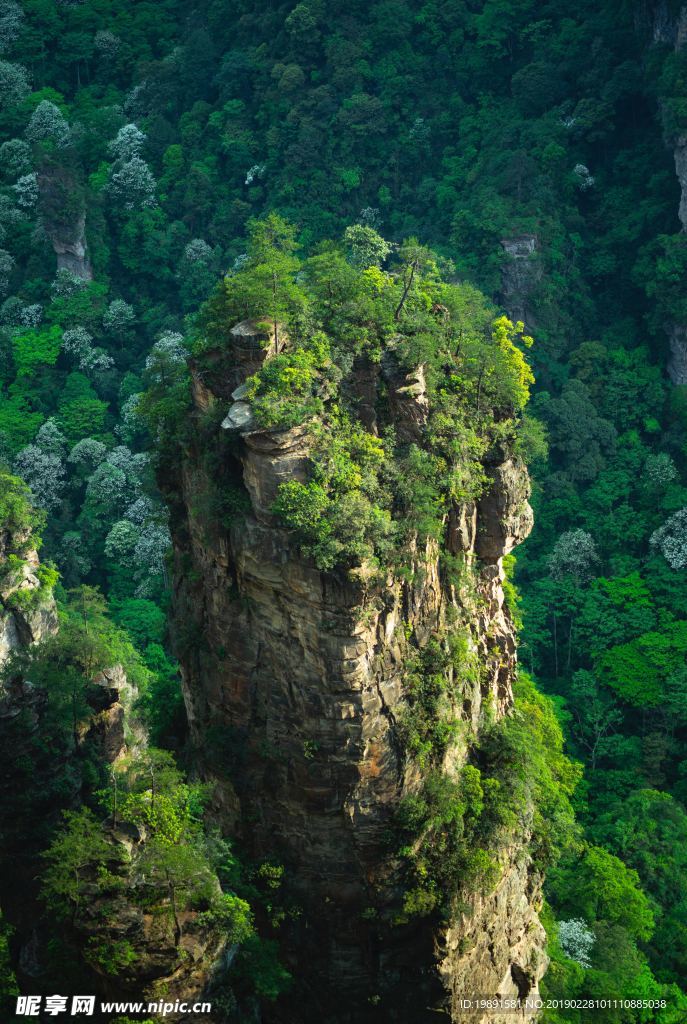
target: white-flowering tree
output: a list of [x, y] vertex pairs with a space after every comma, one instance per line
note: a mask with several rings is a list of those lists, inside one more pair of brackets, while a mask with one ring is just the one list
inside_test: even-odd
[[70, 270], [63, 267], [58, 270], [54, 279], [51, 285], [51, 292], [54, 297], [68, 297], [74, 295], [86, 286], [84, 279]]
[[0, 109], [5, 109], [19, 102], [27, 96], [30, 90], [28, 75], [25, 69], [20, 65], [0, 60]]
[[120, 518], [125, 508], [130, 505], [135, 495], [135, 488], [122, 470], [105, 460], [97, 467], [88, 480], [84, 506], [84, 510], [93, 511], [106, 521], [113, 522]]
[[642, 482], [653, 489], [666, 487], [678, 477], [677, 469], [670, 455], [665, 452], [648, 455], [644, 464], [642, 476]]
[[183, 255], [183, 259], [189, 263], [195, 263], [199, 262], [207, 264], [212, 261], [214, 254], [212, 249], [206, 241], [200, 238], [194, 238], [185, 247]]
[[42, 424], [37, 433], [35, 440], [35, 444], [43, 451], [49, 454], [53, 454], [63, 459], [66, 454], [69, 445], [67, 439], [52, 416]]
[[86, 355], [91, 349], [93, 337], [85, 328], [80, 327], [71, 328], [63, 332], [62, 341], [62, 351], [77, 360]]
[[107, 448], [104, 443], [94, 438], [88, 437], [76, 443], [70, 451], [67, 461], [72, 464], [86, 476], [90, 476], [95, 469], [104, 462], [107, 456]]
[[134, 156], [128, 161], [116, 164], [112, 168], [108, 182], [107, 190], [113, 201], [127, 211], [155, 206], [156, 181], [147, 163], [138, 156]]
[[100, 374], [112, 368], [114, 361], [110, 355], [102, 348], [92, 346], [92, 335], [82, 327], [76, 327], [64, 332], [62, 339], [62, 351], [73, 359], [79, 370], [91, 379], [97, 379]]
[[139, 526], [127, 520], [118, 520], [111, 528], [105, 540], [105, 553], [107, 557], [128, 568], [134, 569], [134, 553], [141, 534]]
[[25, 307], [21, 300], [16, 296], [11, 296], [5, 300], [0, 308], [0, 323], [5, 326], [17, 326], [22, 323], [21, 316], [22, 312]]
[[156, 514], [160, 514], [151, 500], [147, 495], [140, 495], [126, 510], [124, 514], [125, 519], [141, 527]]
[[109, 452], [106, 460], [108, 464], [115, 467], [123, 472], [130, 483], [136, 487], [140, 485], [144, 473], [149, 464], [149, 456], [145, 453], [134, 453], [126, 446], [121, 445], [116, 447]]
[[37, 176], [35, 172], [21, 176], [13, 186], [13, 190], [16, 194], [18, 206], [24, 209], [31, 209], [36, 206], [39, 194]]
[[145, 424], [140, 412], [140, 404], [143, 392], [138, 392], [128, 397], [122, 405], [120, 411], [120, 422], [115, 428], [115, 432], [120, 439], [127, 444], [131, 444], [140, 432], [144, 430]]
[[34, 303], [26, 306], [22, 306], [18, 318], [21, 325], [31, 328], [36, 328], [41, 324], [43, 315], [43, 309], [42, 305], [38, 303]]
[[246, 171], [245, 185], [251, 185], [256, 180], [262, 178], [266, 169], [266, 164], [254, 164]]
[[15, 263], [13, 256], [6, 250], [0, 248], [0, 294], [5, 295], [9, 288], [10, 276], [14, 267]]
[[108, 306], [103, 315], [103, 327], [108, 331], [116, 335], [120, 335], [131, 329], [135, 322], [135, 315], [133, 307], [122, 299], [115, 299]]
[[360, 211], [359, 222], [364, 225], [377, 230], [381, 222], [381, 216], [378, 208], [370, 207], [365, 207]]
[[564, 532], [558, 539], [549, 558], [549, 569], [551, 576], [555, 579], [561, 579], [567, 576], [571, 576], [580, 581], [591, 578], [595, 564], [600, 561], [592, 535], [581, 529]]
[[186, 364], [188, 352], [183, 343], [183, 336], [176, 332], [166, 331], [161, 334], [153, 346], [145, 364], [146, 374], [148, 378], [152, 383], [165, 385], [169, 380], [176, 380], [179, 369]]
[[0, 195], [0, 224], [3, 228], [12, 227], [26, 220], [26, 214], [21, 210], [17, 206], [8, 195]]
[[114, 365], [114, 359], [102, 348], [98, 347], [94, 347], [80, 357], [78, 363], [79, 370], [85, 374], [90, 380], [97, 380], [101, 374], [111, 369]]
[[592, 188], [595, 183], [595, 178], [590, 172], [588, 167], [581, 163], [575, 165], [573, 171], [573, 175], [576, 181], [578, 188], [582, 191], [586, 191]]
[[142, 531], [134, 551], [138, 584], [136, 591], [136, 597], [150, 597], [154, 595], [159, 585], [159, 577], [164, 575], [165, 563], [165, 556], [170, 547], [170, 538], [168, 529], [162, 524], [153, 522], [146, 525]]
[[146, 140], [146, 135], [133, 123], [129, 123], [120, 128], [116, 136], [108, 145], [108, 151], [111, 156], [123, 163], [129, 161], [134, 157], [139, 156]]
[[135, 522], [128, 518], [119, 520], [113, 524], [107, 535], [105, 542], [105, 552], [107, 556], [130, 570], [137, 585], [135, 592], [136, 597], [152, 597], [158, 591], [164, 574], [164, 561], [166, 553], [170, 546], [170, 537], [166, 526], [159, 522], [148, 519], [144, 523]]
[[65, 486], [65, 470], [61, 457], [51, 452], [46, 452], [36, 445], [28, 445], [18, 453], [14, 463], [14, 470], [29, 486], [34, 504], [38, 507], [50, 512], [59, 506]]
[[585, 968], [590, 968], [592, 964], [590, 954], [595, 942], [595, 936], [584, 920], [580, 919], [571, 919], [567, 921], [559, 921], [558, 930], [559, 941], [565, 955]]
[[16, 0], [0, 0], [0, 53], [5, 53], [10, 49], [20, 33], [24, 17], [23, 12]]
[[683, 508], [668, 518], [665, 523], [654, 532], [650, 539], [651, 546], [660, 550], [669, 565], [674, 569], [683, 569], [687, 567], [687, 508]]
[[112, 60], [117, 54], [121, 45], [121, 40], [114, 34], [107, 30], [100, 30], [95, 34], [93, 42], [96, 53], [105, 60]]
[[15, 178], [30, 173], [33, 167], [31, 149], [27, 142], [19, 138], [15, 138], [0, 144], [0, 166], [9, 178]]
[[33, 143], [50, 140], [60, 145], [64, 144], [69, 136], [69, 126], [68, 122], [58, 107], [49, 100], [42, 100], [35, 109], [25, 130], [25, 135], [28, 140]]
[[218, 256], [205, 240], [197, 238], [186, 244], [177, 272], [177, 279], [179, 283], [180, 296], [185, 309], [195, 309], [211, 289], [219, 273]]

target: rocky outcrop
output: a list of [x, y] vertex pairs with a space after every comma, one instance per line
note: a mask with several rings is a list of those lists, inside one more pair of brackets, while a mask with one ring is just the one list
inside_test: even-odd
[[[673, 47], [676, 52], [683, 50], [687, 42], [687, 6], [681, 6], [677, 13], [663, 0], [653, 6], [652, 19], [652, 34], [654, 43], [660, 43]], [[687, 385], [687, 326], [683, 324], [666, 324], [669, 341], [669, 354], [667, 372], [674, 385]], [[678, 135], [667, 140], [668, 145], [672, 147], [674, 156], [676, 174], [680, 187], [680, 199], [677, 213], [683, 233], [687, 231], [687, 135]]]
[[[97, 978], [97, 990], [107, 998], [122, 999], [127, 994], [134, 999], [194, 1002], [202, 999], [214, 966], [227, 943], [225, 932], [219, 925], [209, 926], [199, 910], [176, 912], [170, 897], [155, 890], [155, 900], [151, 900], [146, 870], [141, 867], [140, 860], [145, 854], [146, 835], [144, 829], [130, 824], [118, 824], [107, 828], [103, 834], [113, 853], [106, 866], [112, 877], [109, 886], [94, 874], [85, 878], [85, 896], [70, 923], [67, 936], [74, 947], [81, 950]], [[113, 978], [110, 964], [113, 950], [126, 950], [126, 964]], [[168, 1013], [167, 1020], [191, 1022], [204, 1018], [192, 1014]], [[220, 884], [215, 880], [217, 893]]]
[[39, 641], [57, 629], [57, 617], [54, 601], [50, 592], [45, 592], [38, 575], [39, 561], [37, 552], [31, 545], [31, 537], [0, 530], [0, 668], [14, 651]]
[[[500, 853], [500, 880], [492, 892], [464, 891], [450, 921], [434, 915], [407, 920], [399, 912], [403, 878], [391, 838], [399, 802], [422, 784], [421, 771], [405, 754], [398, 724], [403, 715], [407, 666], [413, 651], [465, 624], [480, 667], [479, 678], [461, 678], [455, 714], [472, 730], [478, 729], [485, 701], [501, 715], [511, 708], [517, 644], [504, 600], [502, 559], [531, 529], [528, 480], [523, 467], [505, 455], [486, 467], [491, 483], [478, 504], [454, 509], [447, 524], [448, 548], [467, 565], [472, 586], [464, 588], [444, 570], [435, 541], [416, 549], [409, 573], [380, 580], [364, 570], [323, 572], [299, 553], [292, 535], [277, 523], [270, 510], [280, 481], [307, 478], [308, 440], [306, 427], [280, 432], [225, 427], [213, 440], [190, 444], [176, 475], [163, 480], [173, 512], [175, 560], [174, 630], [182, 669], [184, 695], [200, 772], [215, 782], [214, 815], [224, 831], [238, 839], [251, 858], [281, 862], [293, 911], [278, 930], [283, 958], [296, 979], [293, 993], [265, 1011], [264, 1020], [292, 1024], [435, 1020], [437, 1012], [458, 1020], [460, 996], [533, 993], [544, 969], [543, 932], [536, 915], [541, 881], [529, 866], [525, 833]], [[419, 439], [428, 414], [423, 371], [403, 375], [392, 358], [385, 358], [378, 376], [399, 437]], [[249, 511], [229, 524], [197, 514], [198, 496], [242, 486], [250, 499]], [[229, 399], [240, 384], [235, 367], [227, 367], [227, 380], [194, 386], [196, 409]], [[444, 759], [444, 771], [459, 772], [466, 753], [463, 741], [451, 745]], [[371, 426], [370, 382], [361, 389]], [[476, 1024], [490, 1024], [500, 1018], [488, 1013], [473, 1018]], [[213, 365], [231, 363], [231, 352], [215, 355]]]
[[[447, 930], [445, 942], [446, 953], [440, 964], [440, 970], [445, 984], [450, 993], [450, 1009], [452, 1020], [462, 1020], [460, 1000], [466, 998], [493, 998], [496, 993], [505, 1001], [517, 998], [534, 1000], [537, 994], [537, 982], [549, 963], [542, 952], [546, 937], [536, 912], [540, 905], [541, 899], [537, 884], [529, 875], [527, 867], [517, 855], [517, 850], [504, 851], [504, 868], [501, 878], [492, 893], [475, 897], [468, 913], [462, 914]], [[515, 1018], [512, 1013], [491, 1014], [486, 1018], [493, 1024], [508, 1024]], [[497, 984], [495, 980], [504, 964], [505, 969]], [[477, 1015], [470, 1013], [470, 1020]]]
[[51, 242], [57, 258], [57, 270], [65, 270], [83, 281], [91, 281], [93, 277], [86, 237], [86, 210], [81, 188], [70, 172], [61, 166], [45, 166], [38, 175], [39, 203], [42, 224]]
[[676, 171], [681, 191], [681, 196], [678, 211], [678, 215], [683, 231], [687, 231], [687, 137], [681, 135], [675, 142], [674, 156]]
[[86, 209], [81, 187], [70, 172], [62, 166], [45, 166], [38, 175], [39, 205], [43, 227], [52, 244], [57, 260], [57, 270], [65, 270], [84, 281], [91, 281], [93, 276], [86, 238]]
[[402, 441], [411, 443], [420, 441], [429, 415], [429, 402], [427, 398], [425, 377], [423, 365], [407, 374], [400, 368], [394, 354], [388, 351], [383, 354], [381, 364], [382, 375], [388, 387], [389, 400], [393, 419]]
[[57, 258], [57, 270], [67, 270], [76, 277], [84, 281], [92, 281], [93, 274], [87, 247], [85, 228], [86, 224], [85, 213], [81, 213], [68, 229], [53, 230], [49, 232], [53, 248]]
[[524, 322], [531, 331], [535, 325], [535, 318], [531, 300], [542, 277], [542, 268], [539, 256], [539, 244], [536, 235], [527, 234], [501, 240], [504, 259], [502, 266], [500, 299], [511, 320]]

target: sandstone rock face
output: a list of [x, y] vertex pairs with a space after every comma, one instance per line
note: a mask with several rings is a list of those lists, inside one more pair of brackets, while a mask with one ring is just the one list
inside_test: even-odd
[[[659, 0], [653, 7], [652, 16], [652, 33], [654, 43], [662, 43], [673, 47], [678, 52], [687, 45], [687, 5], [682, 5], [677, 13], [663, 0]], [[687, 326], [680, 324], [670, 324], [666, 327], [669, 338], [670, 353], [667, 368], [668, 375], [675, 385], [687, 385]], [[687, 138], [683, 135], [671, 140], [673, 148], [676, 173], [681, 191], [678, 214], [682, 232], [687, 232]]]
[[53, 233], [51, 239], [57, 259], [57, 270], [65, 269], [84, 281], [92, 281], [93, 274], [87, 247], [85, 232], [85, 214], [81, 214], [73, 226], [72, 231], [68, 232]]
[[[89, 898], [83, 901], [69, 929], [79, 947], [92, 948], [102, 941], [108, 947], [116, 943], [125, 943], [133, 952], [131, 962], [119, 977], [113, 978], [105, 966], [92, 956], [88, 960], [97, 977], [97, 991], [106, 998], [122, 999], [126, 993], [132, 998], [173, 1003], [177, 1000], [191, 1003], [202, 999], [212, 970], [226, 945], [226, 936], [221, 928], [208, 926], [198, 911], [185, 911], [178, 915], [184, 933], [176, 941], [174, 917], [169, 899], [163, 900], [152, 910], [145, 900], [145, 876], [136, 865], [146, 840], [145, 832], [132, 825], [118, 825], [108, 829], [104, 836], [112, 848], [112, 858], [108, 865], [113, 874], [123, 882], [118, 891], [103, 894], [103, 886], [88, 878]], [[173, 1012], [167, 1014], [168, 1021], [198, 1024], [208, 1015]]]
[[669, 331], [670, 356], [667, 368], [670, 379], [676, 385], [687, 385], [687, 327], [673, 325]]
[[74, 195], [78, 193], [78, 184], [71, 173], [64, 168], [53, 167], [48, 171], [44, 171], [38, 175], [39, 199], [39, 207], [43, 226], [52, 244], [57, 260], [57, 270], [62, 269], [85, 281], [91, 281], [93, 276], [86, 240], [86, 215], [83, 203], [77, 213], [73, 212]]
[[683, 231], [687, 230], [687, 138], [681, 135], [676, 141], [674, 153], [676, 172], [681, 190], [681, 196], [678, 210], [678, 214], [682, 227]]
[[[206, 467], [207, 450], [189, 448], [175, 478], [164, 481], [171, 502], [175, 553], [175, 631], [189, 721], [201, 772], [216, 783], [214, 813], [224, 832], [236, 836], [250, 857], [282, 862], [290, 898], [300, 911], [279, 927], [282, 958], [297, 980], [295, 992], [264, 1011], [264, 1021], [284, 1024], [434, 1021], [438, 1013], [457, 1021], [460, 996], [533, 993], [545, 967], [544, 936], [537, 915], [541, 881], [530, 867], [525, 842], [501, 852], [501, 878], [493, 893], [463, 893], [468, 908], [448, 922], [429, 917], [394, 924], [401, 890], [400, 868], [389, 846], [389, 831], [402, 796], [418, 790], [420, 770], [404, 756], [399, 730], [411, 631], [419, 646], [450, 631], [457, 616], [469, 624], [470, 642], [480, 662], [479, 680], [463, 681], [458, 715], [476, 728], [484, 701], [503, 715], [512, 707], [516, 646], [510, 615], [504, 602], [502, 556], [529, 533], [532, 522], [526, 471], [509, 458], [487, 468], [492, 482], [479, 504], [455, 510], [447, 527], [450, 549], [476, 568], [476, 593], [468, 598], [446, 575], [433, 540], [414, 552], [414, 572], [406, 578], [373, 579], [363, 572], [322, 572], [299, 553], [291, 536], [269, 511], [281, 481], [307, 478], [308, 439], [305, 427], [282, 432], [219, 432], [212, 460], [245, 485], [251, 510], [228, 526], [195, 515], [197, 496], [217, 484]], [[398, 432], [412, 438], [420, 436], [428, 408], [422, 371], [405, 376], [388, 359], [380, 366]], [[459, 771], [466, 752], [458, 741], [445, 755], [445, 771]], [[499, 1018], [488, 1013], [471, 1018], [477, 1024], [494, 1024]], [[231, 381], [219, 387], [229, 399], [238, 382], [230, 370]], [[365, 375], [364, 400], [370, 410], [370, 379]]]
[[529, 301], [542, 276], [542, 270], [538, 255], [538, 241], [535, 235], [522, 235], [502, 240], [501, 244], [505, 258], [502, 270], [501, 300], [511, 319], [515, 321], [523, 321], [530, 330], [534, 327], [535, 321]]
[[57, 616], [54, 602], [51, 595], [45, 597], [39, 596], [40, 581], [36, 573], [39, 566], [38, 554], [32, 547], [21, 555], [21, 565], [16, 569], [8, 569], [8, 558], [24, 547], [28, 538], [15, 536], [6, 531], [0, 531], [0, 668], [14, 651], [37, 641], [54, 632], [57, 627]]

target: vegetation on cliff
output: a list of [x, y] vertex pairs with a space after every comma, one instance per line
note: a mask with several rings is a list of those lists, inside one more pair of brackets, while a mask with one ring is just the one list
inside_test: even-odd
[[[231, 359], [231, 329], [239, 319], [264, 319], [265, 340], [262, 367], [246, 381], [245, 397], [257, 428], [280, 431], [307, 426], [310, 472], [307, 481], [291, 480], [279, 486], [273, 512], [297, 535], [302, 549], [322, 569], [364, 563], [383, 569], [409, 544], [443, 537], [449, 508], [477, 499], [485, 483], [483, 460], [494, 449], [525, 451], [526, 444], [518, 431], [533, 378], [521, 348], [531, 344], [522, 327], [502, 316], [470, 285], [448, 282], [452, 266], [412, 239], [403, 243], [388, 261], [388, 270], [377, 264], [393, 249], [372, 228], [365, 228], [362, 241], [348, 231], [341, 243], [325, 242], [309, 258], [298, 259], [294, 228], [274, 214], [252, 225], [246, 256], [239, 270], [228, 274], [199, 316], [193, 348], [195, 370], [202, 378], [218, 347]], [[169, 410], [169, 387], [155, 384], [144, 404], [154, 424]], [[363, 410], [365, 373], [387, 390], [386, 408]], [[407, 401], [416, 420], [398, 437], [393, 422], [393, 404]], [[180, 402], [171, 429], [183, 437], [189, 414]], [[267, 317], [273, 300], [277, 318]]]

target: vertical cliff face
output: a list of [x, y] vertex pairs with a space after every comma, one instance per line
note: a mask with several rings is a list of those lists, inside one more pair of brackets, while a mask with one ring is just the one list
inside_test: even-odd
[[533, 307], [533, 295], [542, 278], [542, 267], [539, 257], [539, 243], [536, 236], [529, 234], [502, 240], [501, 245], [503, 250], [504, 260], [502, 270], [501, 301], [512, 319], [525, 322], [530, 330], [534, 330], [536, 325], [536, 316]]
[[[653, 42], [670, 46], [679, 54], [687, 43], [687, 6], [682, 6], [676, 11], [663, 0], [653, 7], [653, 21], [652, 28]], [[683, 385], [687, 383], [687, 325], [679, 323], [665, 325], [669, 335], [670, 354], [667, 369], [670, 378], [675, 385]], [[676, 173], [681, 192], [679, 205], [677, 213], [682, 233], [687, 232], [687, 135], [678, 134], [667, 140], [668, 145], [673, 149]]]
[[[238, 837], [249, 857], [283, 862], [289, 899], [298, 910], [278, 930], [282, 954], [295, 979], [294, 993], [266, 1012], [266, 1019], [291, 1022], [380, 1020], [434, 1020], [437, 1010], [456, 1020], [461, 996], [532, 993], [544, 969], [543, 932], [537, 918], [540, 880], [529, 864], [526, 821], [508, 846], [498, 850], [498, 879], [491, 885], [460, 884], [449, 915], [402, 913], [403, 869], [394, 841], [395, 824], [403, 799], [420, 791], [424, 768], [408, 754], [403, 723], [408, 711], [408, 666], [432, 641], [444, 646], [461, 630], [478, 672], [446, 669], [448, 716], [457, 726], [436, 770], [457, 779], [486, 715], [505, 716], [512, 707], [516, 649], [513, 625], [504, 601], [502, 557], [527, 535], [532, 524], [527, 473], [517, 461], [494, 448], [484, 466], [487, 481], [480, 500], [454, 507], [445, 523], [445, 552], [466, 567], [467, 582], [450, 573], [434, 539], [415, 545], [407, 571], [319, 570], [271, 511], [281, 483], [308, 479], [312, 424], [278, 431], [257, 429], [244, 388], [247, 327], [241, 325], [227, 351], [207, 354], [203, 369], [193, 366], [194, 424], [184, 457], [164, 481], [172, 505], [175, 558], [174, 618], [188, 717], [202, 773], [216, 782], [214, 811], [224, 831]], [[354, 364], [350, 381], [369, 429], [376, 429], [375, 404], [382, 402], [399, 438], [420, 438], [429, 411], [422, 369], [406, 375], [388, 353], [366, 372]], [[239, 513], [221, 515], [226, 493], [245, 495]]]
[[57, 270], [65, 270], [84, 281], [91, 281], [93, 276], [86, 236], [86, 207], [79, 184], [68, 170], [57, 165], [44, 167], [38, 175], [39, 203], [42, 225], [51, 242], [57, 261]]
[[0, 530], [0, 667], [5, 663], [12, 652], [39, 640], [56, 630], [57, 620], [54, 602], [50, 595], [41, 595], [41, 582], [37, 573], [39, 562], [37, 552], [31, 542], [30, 531]]

